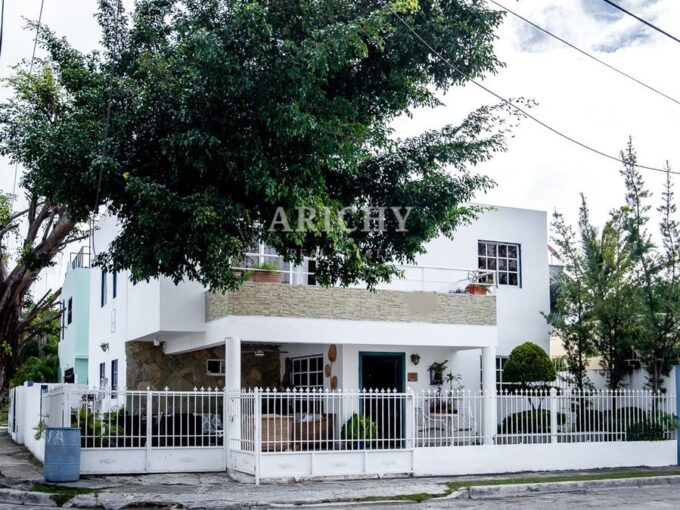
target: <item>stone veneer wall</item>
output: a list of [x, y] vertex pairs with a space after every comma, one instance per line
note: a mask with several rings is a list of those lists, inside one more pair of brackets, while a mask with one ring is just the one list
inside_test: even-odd
[[[206, 374], [206, 359], [224, 359], [224, 347], [205, 349], [178, 354], [166, 355], [161, 347], [155, 347], [152, 342], [126, 342], [126, 362], [127, 366], [126, 381], [127, 388], [133, 390], [143, 390], [149, 387], [154, 390], [161, 390], [166, 387], [175, 391], [187, 391], [195, 388], [224, 388], [224, 376], [210, 376]], [[242, 348], [242, 386], [248, 388], [257, 386], [275, 388], [280, 384], [280, 355], [278, 346], [243, 343]], [[259, 357], [254, 355], [255, 350], [263, 350], [264, 356]]]
[[496, 325], [496, 297], [465, 294], [451, 294], [430, 292], [380, 291], [373, 292], [363, 289], [333, 287], [301, 286], [274, 283], [244, 282], [239, 291], [222, 294], [206, 292], [206, 322], [231, 315], [269, 316], [376, 321], [424, 322], [450, 324]]

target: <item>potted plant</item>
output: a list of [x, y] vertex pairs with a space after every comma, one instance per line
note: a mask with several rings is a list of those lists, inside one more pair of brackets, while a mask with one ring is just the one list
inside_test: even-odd
[[483, 276], [478, 273], [480, 272], [473, 272], [468, 275], [468, 279], [470, 282], [465, 288], [465, 292], [469, 294], [476, 295], [487, 295], [489, 292], [489, 287], [486, 283], [488, 282], [488, 276]]
[[371, 441], [377, 438], [377, 428], [376, 423], [364, 416], [361, 416], [356, 413], [354, 413], [341, 428], [341, 439], [353, 443], [355, 449], [364, 449], [367, 441]]
[[283, 278], [283, 274], [280, 270], [280, 268], [277, 264], [266, 262], [253, 266], [254, 271], [248, 271], [248, 278], [255, 282], [274, 283], [281, 283]]
[[434, 362], [430, 365], [428, 369], [430, 374], [430, 384], [439, 386], [444, 383], [444, 373], [447, 367], [447, 362], [446, 360], [442, 362]]

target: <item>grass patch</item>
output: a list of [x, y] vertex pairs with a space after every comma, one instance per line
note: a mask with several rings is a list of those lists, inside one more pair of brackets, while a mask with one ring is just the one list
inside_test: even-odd
[[657, 470], [653, 471], [630, 472], [608, 473], [599, 473], [576, 475], [567, 475], [523, 477], [503, 479], [489, 479], [473, 480], [457, 482], [447, 482], [447, 486], [452, 492], [458, 490], [474, 486], [490, 486], [507, 485], [530, 484], [565, 482], [592, 481], [602, 480], [625, 479], [665, 476], [680, 476], [680, 470]]
[[369, 496], [351, 500], [357, 503], [383, 501], [398, 501], [423, 502], [448, 496], [458, 490], [476, 486], [492, 486], [546, 483], [603, 480], [624, 479], [665, 476], [680, 476], [680, 470], [663, 470], [609, 473], [578, 474], [570, 475], [539, 476], [512, 478], [486, 479], [470, 480], [458, 482], [446, 482], [447, 490], [443, 493], [434, 494], [424, 493], [419, 493], [391, 496]]
[[388, 501], [405, 501], [416, 502], [418, 503], [427, 501], [434, 498], [439, 496], [426, 493], [413, 493], [415, 494], [410, 494], [390, 496], [369, 496], [357, 499], [351, 501], [356, 502], [365, 502]]
[[72, 498], [78, 495], [96, 493], [99, 489], [86, 488], [70, 487], [39, 483], [35, 483], [31, 489], [32, 491], [50, 494], [53, 499], [60, 507]]

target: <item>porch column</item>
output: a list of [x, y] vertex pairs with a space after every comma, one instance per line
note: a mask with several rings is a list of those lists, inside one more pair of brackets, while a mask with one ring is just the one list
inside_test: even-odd
[[496, 371], [495, 367], [496, 357], [496, 346], [482, 348], [482, 388], [484, 397], [483, 422], [483, 429], [484, 445], [493, 445], [493, 437], [496, 432], [497, 426], [496, 378]]
[[241, 342], [240, 338], [234, 337], [227, 337], [225, 340], [225, 388], [228, 390], [241, 390]]

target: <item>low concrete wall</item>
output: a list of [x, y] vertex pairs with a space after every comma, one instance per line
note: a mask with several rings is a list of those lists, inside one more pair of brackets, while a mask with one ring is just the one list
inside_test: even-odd
[[222, 294], [206, 292], [206, 322], [231, 315], [242, 316], [263, 316], [399, 322], [425, 322], [443, 324], [496, 325], [496, 297], [464, 294], [452, 294], [429, 292], [412, 292], [383, 290], [373, 292], [365, 289], [293, 285], [270, 283], [244, 282], [239, 291]]
[[565, 470], [647, 466], [652, 467], [668, 466], [677, 464], [676, 453], [676, 440], [663, 441], [613, 442], [501, 445], [495, 446], [469, 446], [434, 448], [419, 448], [414, 450], [414, 474], [421, 476], [456, 475], [469, 475], [531, 471]]

